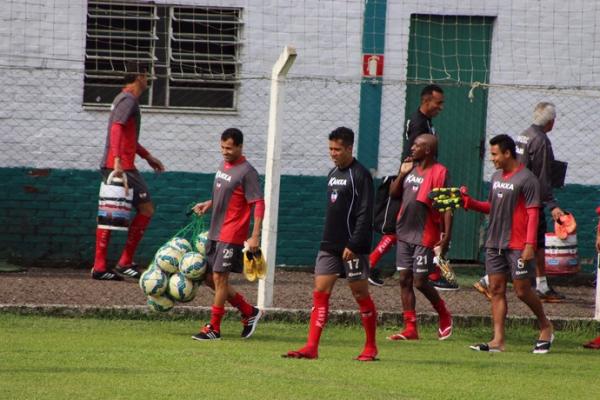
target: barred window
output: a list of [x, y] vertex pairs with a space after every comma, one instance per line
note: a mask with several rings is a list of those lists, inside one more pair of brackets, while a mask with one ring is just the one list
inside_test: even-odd
[[126, 63], [131, 60], [145, 63], [148, 67], [150, 78], [150, 87], [140, 99], [140, 104], [153, 107], [174, 109], [185, 108], [219, 110], [235, 110], [240, 68], [239, 53], [242, 42], [240, 38], [242, 24], [240, 8], [234, 8], [178, 6], [106, 1], [89, 1], [88, 5], [84, 89], [83, 101], [85, 105], [109, 105], [121, 89]]

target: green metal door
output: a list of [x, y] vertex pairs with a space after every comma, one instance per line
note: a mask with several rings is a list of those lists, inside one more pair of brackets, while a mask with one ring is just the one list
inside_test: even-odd
[[[488, 158], [484, 152], [487, 102], [487, 90], [477, 87], [477, 83], [487, 83], [489, 76], [489, 64], [493, 18], [489, 17], [423, 15], [411, 15], [407, 78], [406, 117], [419, 107], [421, 90], [426, 84], [435, 83], [443, 87], [445, 95], [444, 111], [432, 121], [440, 139], [439, 160], [449, 168], [451, 180], [454, 186], [466, 185], [472, 195], [480, 198], [482, 191], [482, 162]], [[482, 217], [474, 212], [459, 211], [455, 213], [452, 245], [449, 256], [455, 260], [478, 260], [480, 228]]]

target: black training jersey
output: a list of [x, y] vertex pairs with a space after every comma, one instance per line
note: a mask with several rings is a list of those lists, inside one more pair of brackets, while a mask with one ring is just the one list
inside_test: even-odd
[[510, 249], [521, 250], [525, 246], [528, 218], [526, 208], [540, 207], [539, 186], [538, 181], [530, 170], [521, 165], [520, 168], [510, 174], [504, 174], [502, 170], [496, 171], [493, 175], [491, 181], [491, 189], [489, 193], [490, 210], [489, 217], [488, 235], [485, 247], [497, 249]]
[[[426, 180], [428, 175], [433, 173], [432, 168], [423, 171], [417, 164], [404, 179], [400, 210], [397, 215], [396, 232], [397, 239], [407, 243], [432, 248], [439, 241], [441, 232], [439, 218], [439, 213], [429, 205], [418, 199], [423, 197], [422, 190], [429, 190], [428, 186], [422, 186]], [[443, 171], [442, 179], [444, 183], [444, 187], [450, 187], [450, 179], [449, 174], [445, 167], [440, 165]]]
[[333, 168], [328, 175], [327, 194], [327, 206], [325, 224], [320, 249], [340, 255], [346, 247], [356, 254], [368, 254], [371, 249], [374, 189], [372, 176], [367, 169], [355, 159], [346, 169]]
[[235, 163], [223, 162], [216, 173], [213, 186], [212, 201], [212, 214], [208, 238], [212, 240], [241, 245], [247, 238], [250, 222], [252, 204], [263, 198], [259, 175], [252, 165], [242, 155]]
[[410, 151], [416, 137], [421, 134], [428, 133], [435, 135], [436, 133], [431, 119], [424, 114], [418, 109], [410, 117], [406, 122], [405, 126], [404, 141], [402, 156], [402, 160], [403, 160], [410, 155]]
[[543, 205], [551, 209], [557, 207], [558, 205], [553, 195], [551, 176], [551, 170], [554, 159], [553, 149], [550, 141], [548, 137], [539, 125], [532, 125], [515, 139], [517, 154], [517, 159], [533, 172], [534, 175], [538, 178], [540, 186], [540, 197]]
[[[121, 91], [115, 98], [111, 106], [111, 110], [108, 123], [105, 148], [101, 162], [100, 168], [114, 168], [114, 157], [119, 156], [121, 160], [121, 165], [124, 170], [136, 170], [134, 162], [137, 150], [140, 131], [141, 115], [138, 99], [129, 91]], [[120, 123], [124, 128], [122, 137], [115, 136], [111, 131], [114, 123]]]

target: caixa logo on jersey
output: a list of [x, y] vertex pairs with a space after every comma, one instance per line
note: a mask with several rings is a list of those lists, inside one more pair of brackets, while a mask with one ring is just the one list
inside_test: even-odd
[[218, 189], [219, 188], [221, 187], [221, 183], [220, 180], [224, 180], [228, 182], [231, 182], [231, 176], [219, 170], [218, 170], [215, 177], [215, 181], [216, 181], [215, 185]]
[[502, 190], [505, 190], [514, 191], [514, 184], [509, 182], [501, 182], [497, 181], [493, 183], [493, 191], [496, 192], [496, 196], [499, 198], [503, 198], [503, 194]]
[[419, 177], [411, 174], [407, 176], [406, 181], [407, 184], [413, 184], [412, 189], [415, 192], [419, 190], [420, 186], [423, 183], [424, 177]]
[[343, 179], [332, 177], [331, 177], [329, 181], [328, 186], [346, 186], [347, 182], [347, 179]]
[[514, 184], [509, 182], [500, 182], [496, 181], [495, 183], [494, 181], [493, 188], [494, 190], [499, 189], [511, 190], [512, 192], [514, 189]]

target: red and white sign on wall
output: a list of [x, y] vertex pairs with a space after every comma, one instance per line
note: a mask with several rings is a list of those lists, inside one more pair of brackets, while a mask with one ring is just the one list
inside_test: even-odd
[[364, 77], [381, 77], [383, 74], [384, 58], [384, 54], [363, 54], [363, 71], [362, 73]]

